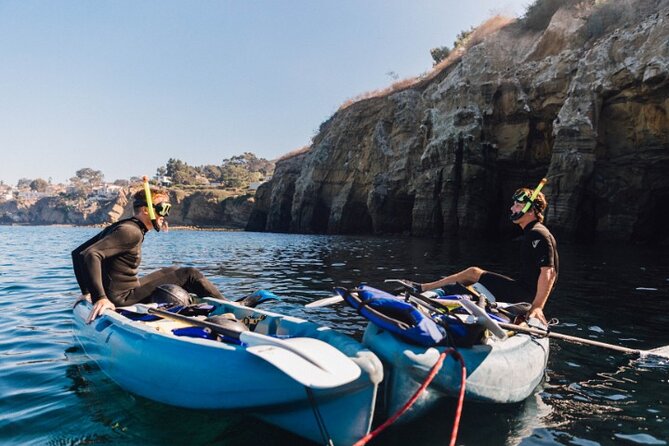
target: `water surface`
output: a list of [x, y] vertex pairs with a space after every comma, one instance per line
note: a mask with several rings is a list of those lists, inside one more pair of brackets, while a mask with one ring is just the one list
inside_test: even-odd
[[[84, 355], [74, 338], [71, 306], [79, 291], [70, 266], [70, 251], [98, 231], [90, 228], [0, 226], [0, 444], [42, 445], [115, 444], [303, 445], [306, 441], [242, 414], [174, 408], [137, 397], [116, 386]], [[270, 289], [285, 299], [268, 309], [311, 319], [359, 338], [366, 323], [351, 309], [344, 306], [307, 310], [303, 304], [328, 296], [334, 285], [354, 285], [361, 281], [383, 288], [385, 278], [407, 278], [424, 282], [473, 264], [512, 275], [518, 258], [516, 243], [463, 243], [428, 239], [319, 236], [202, 231], [173, 231], [159, 234], [149, 233], [145, 242], [142, 274], [172, 264], [197, 266], [230, 297], [240, 297], [258, 288]], [[669, 363], [652, 358], [637, 360], [621, 353], [552, 340], [546, 381], [526, 402], [504, 406], [465, 403], [458, 445], [669, 445]], [[547, 314], [560, 320], [554, 331], [645, 350], [669, 343], [669, 248], [613, 244], [582, 246], [560, 244], [561, 270], [558, 286], [547, 308]], [[392, 428], [370, 445], [447, 445], [454, 414], [453, 402], [445, 402], [421, 420]]]

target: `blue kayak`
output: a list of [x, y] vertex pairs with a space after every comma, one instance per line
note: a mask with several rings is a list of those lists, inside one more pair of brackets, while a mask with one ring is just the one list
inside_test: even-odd
[[223, 409], [245, 412], [293, 433], [319, 443], [330, 440], [335, 444], [352, 444], [369, 432], [374, 412], [377, 388], [383, 377], [382, 364], [374, 354], [354, 339], [325, 327], [303, 320], [215, 299], [204, 299], [209, 308], [207, 316], [222, 315], [251, 328], [232, 338], [213, 335], [211, 331], [185, 321], [141, 315], [147, 310], [139, 305], [124, 312], [107, 311], [90, 324], [85, 323], [92, 305], [84, 300], [76, 304], [73, 311], [77, 329], [75, 334], [86, 352], [112, 380], [125, 390], [152, 400], [180, 407], [199, 409]]

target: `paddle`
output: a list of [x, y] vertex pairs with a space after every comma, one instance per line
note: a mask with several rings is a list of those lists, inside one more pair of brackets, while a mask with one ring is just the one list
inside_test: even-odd
[[[165, 318], [180, 321], [188, 324], [210, 329], [212, 332], [238, 340], [247, 345], [246, 351], [268, 362], [307, 388], [322, 389], [337, 387], [352, 382], [360, 376], [361, 371], [358, 365], [336, 348], [318, 339], [304, 337], [280, 339], [254, 332], [233, 330], [214, 323], [182, 315], [151, 307], [144, 307], [146, 312]], [[140, 309], [140, 304], [134, 307]]]
[[255, 308], [258, 304], [263, 303], [270, 300], [276, 300], [281, 301], [282, 299], [278, 296], [268, 290], [260, 289], [248, 295], [238, 299], [234, 301], [241, 305], [248, 307]]
[[[330, 297], [325, 298], [306, 304], [304, 308], [314, 308], [327, 306], [335, 304], [343, 301], [344, 299], [341, 295], [337, 294]], [[397, 282], [408, 288], [411, 287], [410, 282], [405, 280], [399, 279], [388, 279], [384, 282]], [[417, 293], [413, 295], [418, 298], [424, 296], [419, 296]], [[429, 300], [424, 300], [424, 302], [429, 303]], [[423, 298], [428, 299], [430, 298]]]
[[332, 305], [343, 301], [345, 299], [339, 295], [333, 295], [333, 296], [326, 298], [311, 302], [305, 305], [305, 308], [311, 308], [322, 307]]
[[[665, 346], [650, 350], [644, 350], [631, 348], [573, 336], [563, 334], [532, 327], [525, 327], [513, 324], [499, 322], [498, 325], [504, 329], [511, 330], [528, 334], [532, 334], [552, 338], [609, 349], [625, 353], [634, 354], [641, 356], [655, 356], [663, 358], [669, 358], [669, 346]], [[480, 297], [482, 293], [486, 298], [494, 302], [494, 297], [490, 299], [488, 293], [491, 293], [486, 289], [481, 290], [469, 285], [468, 289], [476, 296]]]
[[655, 356], [665, 358], [669, 358], [669, 346], [660, 347], [652, 350], [644, 350], [631, 348], [573, 336], [563, 334], [532, 327], [525, 327], [508, 323], [498, 323], [502, 328], [519, 332], [559, 339], [582, 344], [600, 347], [609, 349], [625, 353], [634, 354], [638, 355], [642, 357], [647, 356]]

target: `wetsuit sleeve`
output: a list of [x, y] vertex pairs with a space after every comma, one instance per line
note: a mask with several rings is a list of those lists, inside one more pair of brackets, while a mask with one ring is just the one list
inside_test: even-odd
[[[82, 263], [80, 272], [83, 284], [82, 291], [86, 288], [91, 295], [92, 301], [95, 302], [106, 295], [103, 285], [102, 276], [102, 264], [103, 260], [107, 259], [126, 252], [142, 242], [142, 234], [140, 230], [128, 225], [123, 224], [118, 226], [108, 234], [81, 250], [78, 261]], [[75, 266], [75, 275], [77, 274], [77, 270]]]
[[90, 286], [87, 281], [87, 276], [85, 273], [85, 265], [81, 256], [81, 252], [94, 243], [100, 238], [100, 234], [90, 239], [71, 252], [74, 273], [82, 295], [89, 294]]
[[545, 267], [555, 267], [555, 260], [553, 255], [554, 251], [551, 241], [547, 238], [540, 235], [532, 241], [533, 248], [532, 250], [535, 261], [535, 263], [538, 268]]
[[85, 282], [84, 276], [82, 270], [82, 263], [80, 259], [78, 248], [71, 252], [74, 273], [82, 295], [89, 294], [87, 285]]

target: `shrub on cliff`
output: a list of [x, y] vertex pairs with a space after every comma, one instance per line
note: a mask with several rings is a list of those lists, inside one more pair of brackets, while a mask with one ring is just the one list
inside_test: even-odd
[[586, 41], [597, 39], [619, 27], [623, 26], [629, 23], [635, 23], [641, 18], [656, 12], [669, 4], [668, 0], [611, 0], [604, 2], [598, 2], [593, 9], [590, 15], [587, 17], [585, 26], [581, 30], [581, 35]]
[[36, 192], [44, 192], [48, 189], [49, 183], [45, 180], [41, 178], [37, 178], [30, 183], [30, 189]]
[[535, 2], [529, 5], [524, 15], [520, 20], [520, 23], [524, 29], [532, 31], [542, 31], [546, 29], [555, 13], [561, 8], [566, 7], [573, 7], [578, 4], [589, 3], [593, 3], [593, 0], [536, 0]]

